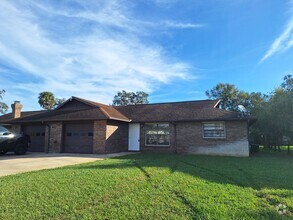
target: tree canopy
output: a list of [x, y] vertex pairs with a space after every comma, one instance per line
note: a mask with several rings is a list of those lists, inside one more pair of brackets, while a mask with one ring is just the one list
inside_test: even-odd
[[138, 105], [136, 104], [145, 104], [149, 103], [148, 100], [148, 94], [142, 91], [132, 92], [126, 92], [125, 90], [121, 90], [123, 91], [118, 92], [114, 97], [112, 105], [117, 106]]
[[225, 83], [218, 83], [215, 87], [210, 90], [207, 90], [205, 93], [209, 99], [221, 99], [220, 108], [228, 110], [238, 110], [238, 106], [242, 104], [246, 108], [249, 104], [249, 95], [248, 93], [243, 91], [239, 91], [233, 84]]
[[[7, 104], [3, 103], [5, 102], [0, 101], [0, 112], [1, 114], [5, 114], [7, 112], [8, 108]], [[3, 96], [5, 95], [5, 90], [0, 90], [0, 100], [3, 100]]]
[[250, 137], [251, 141], [268, 147], [273, 146], [279, 146], [284, 144], [283, 137], [285, 136], [291, 140], [291, 145], [293, 140], [293, 80], [292, 75], [286, 75], [283, 79], [283, 83], [269, 94], [263, 94], [259, 92], [254, 92], [250, 93], [241, 91], [231, 84], [225, 84], [219, 83], [212, 89], [205, 92], [209, 99], [221, 99], [222, 101], [220, 107], [224, 109], [233, 110], [239, 110], [238, 105], [243, 105], [248, 113], [249, 114], [256, 117], [257, 121], [253, 125], [250, 130]]
[[55, 99], [54, 94], [51, 92], [45, 91], [40, 93], [38, 99], [39, 99], [38, 102], [42, 108], [46, 109], [44, 110], [49, 110], [53, 109], [53, 106], [54, 108], [56, 102]]
[[56, 108], [64, 102], [67, 100], [63, 98], [55, 98], [54, 94], [51, 92], [45, 91], [40, 93], [39, 92], [38, 102], [43, 109], [47, 110], [51, 110]]

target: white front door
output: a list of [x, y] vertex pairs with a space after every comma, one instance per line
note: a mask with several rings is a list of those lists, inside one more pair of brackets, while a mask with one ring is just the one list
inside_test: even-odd
[[139, 143], [140, 135], [140, 124], [138, 123], [132, 123], [134, 124], [129, 124], [129, 143], [128, 150], [131, 151], [139, 151], [140, 149], [140, 141]]

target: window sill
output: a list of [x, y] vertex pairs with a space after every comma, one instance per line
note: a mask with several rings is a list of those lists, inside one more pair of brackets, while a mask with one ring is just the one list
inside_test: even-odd
[[224, 140], [228, 138], [225, 137], [203, 137], [203, 139], [207, 139], [210, 140], [208, 139], [214, 140], [219, 139], [220, 140]]
[[145, 145], [145, 147], [153, 147], [166, 148], [170, 148], [170, 145]]

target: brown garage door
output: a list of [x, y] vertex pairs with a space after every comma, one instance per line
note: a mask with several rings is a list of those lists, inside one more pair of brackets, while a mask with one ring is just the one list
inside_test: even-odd
[[23, 130], [24, 133], [29, 135], [31, 140], [31, 143], [29, 147], [28, 151], [33, 152], [44, 152], [45, 150], [45, 131], [46, 127], [42, 125], [33, 125], [29, 126], [25, 126], [23, 129]]
[[93, 145], [93, 123], [85, 123], [81, 124], [66, 124], [65, 126], [64, 143], [64, 147], [63, 151], [67, 153], [92, 153]]

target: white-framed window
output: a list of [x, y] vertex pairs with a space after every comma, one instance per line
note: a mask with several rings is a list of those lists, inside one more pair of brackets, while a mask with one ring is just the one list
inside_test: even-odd
[[225, 138], [226, 136], [225, 127], [225, 123], [223, 122], [204, 122], [203, 125], [203, 138]]
[[148, 146], [164, 146], [168, 147], [170, 145], [169, 124], [170, 123], [146, 123], [145, 126], [145, 145]]

